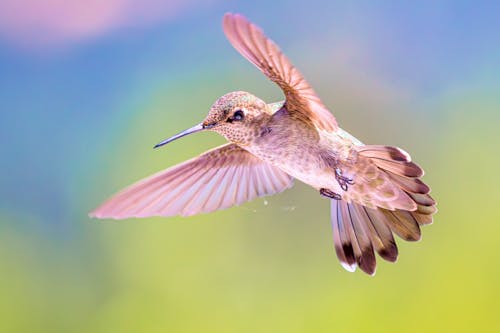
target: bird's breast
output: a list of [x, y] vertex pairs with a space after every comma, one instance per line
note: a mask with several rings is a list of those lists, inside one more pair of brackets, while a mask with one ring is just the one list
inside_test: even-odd
[[317, 189], [324, 188], [328, 188], [335, 190], [338, 184], [335, 180], [335, 170], [324, 160], [325, 151], [334, 152], [335, 147], [324, 147], [318, 138], [317, 133], [311, 133], [306, 130], [300, 132], [296, 129], [285, 131], [271, 127], [268, 131], [251, 145], [245, 148], [264, 161], [277, 167], [297, 179]]

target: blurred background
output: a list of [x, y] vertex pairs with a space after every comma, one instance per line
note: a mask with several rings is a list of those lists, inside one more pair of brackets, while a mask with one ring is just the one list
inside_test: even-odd
[[[499, 205], [500, 45], [500, 7], [497, 1], [342, 2], [328, 1], [117, 0], [102, 1], [4, 0], [0, 2], [0, 173], [0, 332], [385, 332], [500, 331], [500, 222]], [[351, 274], [340, 267], [332, 246], [328, 201], [300, 183], [285, 193], [212, 214], [183, 218], [158, 218], [118, 221], [88, 219], [87, 213], [123, 186], [225, 142], [214, 133], [202, 133], [179, 140], [160, 150], [151, 149], [157, 142], [201, 121], [216, 98], [229, 91], [246, 90], [270, 102], [282, 100], [281, 92], [229, 46], [220, 27], [225, 11], [241, 12], [266, 30], [305, 75], [345, 129], [367, 143], [400, 145], [428, 172], [425, 178], [439, 204], [434, 224], [424, 228], [420, 243], [399, 243], [400, 255], [397, 265], [380, 261], [374, 278], [359, 272]]]

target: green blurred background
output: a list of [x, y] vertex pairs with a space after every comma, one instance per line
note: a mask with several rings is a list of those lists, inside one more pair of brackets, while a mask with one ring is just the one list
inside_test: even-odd
[[[500, 332], [500, 222], [498, 189], [500, 104], [500, 6], [494, 1], [349, 2], [323, 1], [292, 2], [192, 0], [186, 1], [112, 1], [0, 0], [0, 162], [0, 332], [444, 332]], [[428, 171], [426, 177], [440, 206], [433, 225], [424, 228], [422, 242], [399, 243], [400, 255], [397, 265], [380, 261], [376, 276], [347, 272], [340, 267], [333, 251], [328, 202], [302, 183], [285, 193], [212, 214], [191, 217], [114, 221], [91, 220], [86, 214], [114, 192], [135, 181], [222, 143], [223, 139], [210, 132], [190, 136], [157, 151], [150, 148], [160, 140], [199, 122], [219, 95], [235, 90], [247, 90], [270, 102], [282, 99], [279, 91], [232, 49], [221, 31], [221, 18], [225, 11], [241, 12], [263, 27], [299, 67], [344, 127], [364, 142], [397, 145], [411, 152], [414, 159]]]

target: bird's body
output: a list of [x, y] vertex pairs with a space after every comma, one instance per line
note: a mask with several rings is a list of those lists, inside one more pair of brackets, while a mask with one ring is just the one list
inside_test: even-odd
[[339, 127], [335, 119], [299, 72], [273, 42], [266, 37], [260, 29], [239, 15], [226, 14], [223, 25], [227, 37], [236, 49], [282, 89], [286, 98], [283, 102], [268, 104], [250, 93], [239, 91], [228, 93], [215, 102], [203, 122], [155, 146], [161, 146], [185, 135], [204, 130], [214, 131], [225, 137], [230, 143], [211, 150], [195, 158], [163, 171], [133, 185], [119, 193], [90, 214], [100, 218], [121, 218], [154, 216], [191, 215], [225, 208], [248, 201], [260, 196], [278, 193], [290, 187], [295, 178], [309, 185], [331, 200], [331, 216], [334, 233], [334, 242], [337, 255], [344, 267], [351, 271], [357, 266], [367, 273], [374, 274], [376, 265], [374, 250], [387, 261], [396, 261], [398, 251], [393, 236], [393, 232], [405, 240], [419, 240], [421, 225], [432, 223], [436, 202], [429, 196], [430, 188], [421, 181], [423, 170], [412, 161], [409, 154], [396, 147], [364, 144]]
[[262, 160], [279, 168], [291, 176], [311, 186], [316, 189], [327, 188], [338, 193], [342, 192], [338, 183], [335, 179], [335, 171], [324, 157], [329, 155], [347, 168], [351, 163], [354, 154], [353, 149], [354, 143], [347, 138], [342, 137], [339, 133], [343, 132], [340, 128], [334, 132], [320, 131], [298, 120], [291, 117], [286, 108], [282, 107], [271, 116], [268, 121], [263, 123], [261, 128], [257, 129], [250, 145], [244, 145], [245, 149]]

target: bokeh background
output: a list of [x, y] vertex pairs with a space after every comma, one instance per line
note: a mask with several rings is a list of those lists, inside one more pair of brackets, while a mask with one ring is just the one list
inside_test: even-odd
[[[500, 223], [499, 204], [500, 134], [500, 7], [498, 1], [343, 2], [335, 1], [110, 0], [106, 1], [0, 0], [0, 332], [444, 332], [500, 332]], [[143, 177], [191, 157], [224, 141], [214, 133], [202, 133], [185, 138], [157, 151], [151, 145], [200, 121], [216, 98], [229, 91], [247, 90], [271, 102], [281, 99], [280, 91], [232, 49], [221, 31], [221, 18], [225, 11], [241, 12], [257, 23], [278, 43], [308, 78], [344, 128], [366, 142], [398, 145], [411, 152], [414, 159], [427, 170], [426, 178], [440, 207], [434, 224], [424, 228], [422, 242], [399, 243], [400, 255], [397, 265], [380, 261], [376, 277], [346, 272], [339, 265], [333, 249], [327, 201], [301, 183], [285, 193], [212, 214], [186, 218], [158, 218], [118, 221], [91, 220], [86, 214], [114, 192]]]

